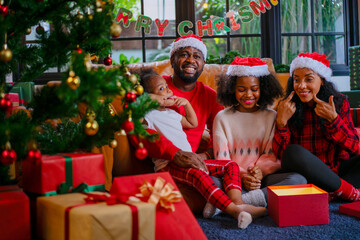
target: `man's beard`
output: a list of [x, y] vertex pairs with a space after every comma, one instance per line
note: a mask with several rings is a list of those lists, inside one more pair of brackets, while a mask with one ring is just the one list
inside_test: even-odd
[[186, 83], [192, 83], [196, 82], [201, 73], [201, 71], [196, 71], [196, 73], [192, 76], [185, 76], [184, 72], [178, 68], [178, 69], [175, 70], [177, 75]]

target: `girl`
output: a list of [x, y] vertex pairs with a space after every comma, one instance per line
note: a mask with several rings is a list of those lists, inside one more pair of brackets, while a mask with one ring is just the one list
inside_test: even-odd
[[226, 75], [221, 77], [218, 82], [217, 96], [220, 103], [228, 107], [217, 114], [214, 121], [214, 153], [216, 159], [224, 159], [231, 160], [237, 163], [240, 168], [241, 177], [243, 188], [254, 193], [249, 196], [256, 198], [251, 200], [246, 199], [247, 194], [244, 194], [243, 200], [249, 201], [258, 206], [266, 206], [267, 186], [272, 185], [281, 185], [302, 184], [306, 183], [306, 179], [299, 174], [293, 173], [280, 172], [281, 164], [272, 151], [272, 143], [274, 132], [274, 125], [276, 116], [276, 112], [267, 108], [270, 105], [272, 105], [275, 99], [281, 97], [283, 93], [282, 87], [274, 76], [269, 72], [267, 64], [262, 59], [248, 57], [244, 58], [236, 57], [228, 69]]
[[[257, 218], [266, 214], [266, 209], [262, 207], [257, 207], [246, 204], [242, 201], [240, 182], [240, 176], [238, 167], [230, 161], [204, 160], [208, 171], [207, 174], [206, 169], [188, 168], [180, 167], [166, 160], [160, 159], [154, 159], [155, 171], [168, 171], [176, 181], [195, 187], [206, 199], [217, 207], [229, 214], [238, 220], [238, 228], [245, 228], [252, 222], [252, 218]], [[191, 105], [188, 100], [173, 95], [173, 93], [168, 87], [165, 79], [160, 76], [152, 70], [145, 70], [140, 74], [141, 82], [145, 91], [151, 94], [160, 96], [165, 99], [158, 110], [153, 110], [144, 116], [148, 126], [167, 138], [184, 151], [191, 151], [191, 147], [183, 130], [183, 127], [189, 128], [193, 128], [197, 126], [197, 117]], [[210, 176], [223, 177], [226, 193], [217, 187]], [[174, 104], [185, 108], [186, 116], [181, 115], [173, 110], [168, 108]]]
[[336, 90], [330, 81], [332, 73], [328, 59], [323, 55], [315, 53], [300, 53], [292, 62], [290, 66], [291, 76], [288, 81], [287, 88], [287, 97], [279, 104], [274, 141], [273, 145], [275, 154], [282, 159], [282, 168], [299, 172], [306, 177], [308, 181], [331, 193], [331, 197], [339, 197], [352, 201], [360, 201], [360, 158], [357, 154], [359, 149], [359, 139], [355, 131], [351, 116], [349, 103], [345, 96]]

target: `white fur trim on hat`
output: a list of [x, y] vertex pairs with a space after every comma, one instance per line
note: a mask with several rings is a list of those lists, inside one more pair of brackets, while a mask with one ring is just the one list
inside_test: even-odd
[[235, 76], [239, 77], [246, 76], [251, 76], [260, 77], [269, 75], [270, 73], [268, 69], [268, 67], [265, 63], [265, 65], [252, 66], [238, 65], [231, 65], [229, 66], [226, 74], [230, 76]]
[[197, 49], [202, 52], [204, 59], [205, 60], [207, 56], [207, 50], [206, 45], [202, 41], [192, 37], [188, 37], [190, 38], [179, 39], [178, 41], [173, 42], [171, 46], [170, 57], [175, 53], [178, 49], [186, 47], [192, 47]]
[[331, 68], [318, 61], [311, 58], [303, 57], [297, 57], [291, 62], [290, 67], [290, 72], [291, 76], [292, 76], [295, 69], [302, 68], [308, 68], [312, 70], [319, 75], [329, 81], [331, 80], [332, 72]]

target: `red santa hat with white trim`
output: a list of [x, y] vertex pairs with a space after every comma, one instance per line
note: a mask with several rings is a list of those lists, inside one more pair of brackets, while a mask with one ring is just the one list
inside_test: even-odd
[[293, 60], [290, 65], [290, 73], [292, 77], [294, 71], [299, 68], [308, 68], [312, 70], [328, 81], [330, 81], [332, 75], [332, 71], [330, 67], [330, 63], [325, 54], [320, 54], [316, 52], [312, 52], [314, 53], [301, 53], [294, 59]]
[[205, 44], [200, 37], [197, 36], [193, 34], [189, 34], [178, 38], [173, 42], [171, 46], [170, 57], [175, 53], [178, 49], [186, 47], [192, 47], [197, 49], [202, 52], [204, 59], [205, 60], [207, 56], [207, 49]]
[[228, 68], [226, 74], [230, 76], [242, 77], [243, 76], [251, 76], [260, 77], [270, 75], [270, 72], [269, 72], [267, 63], [259, 58], [249, 57], [241, 58], [236, 56], [234, 60]]

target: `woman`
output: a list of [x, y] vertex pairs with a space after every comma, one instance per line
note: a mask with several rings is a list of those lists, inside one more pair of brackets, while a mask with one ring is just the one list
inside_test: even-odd
[[291, 76], [288, 81], [286, 98], [279, 104], [277, 113], [275, 134], [273, 144], [273, 149], [276, 155], [281, 158], [283, 170], [296, 171], [306, 177], [308, 181], [329, 192], [334, 197], [339, 197], [352, 201], [360, 201], [360, 158], [357, 154], [359, 149], [359, 138], [356, 133], [350, 113], [349, 103], [345, 96], [336, 90], [330, 80], [332, 73], [329, 62], [325, 56], [315, 53], [300, 53], [292, 62], [290, 66]]

